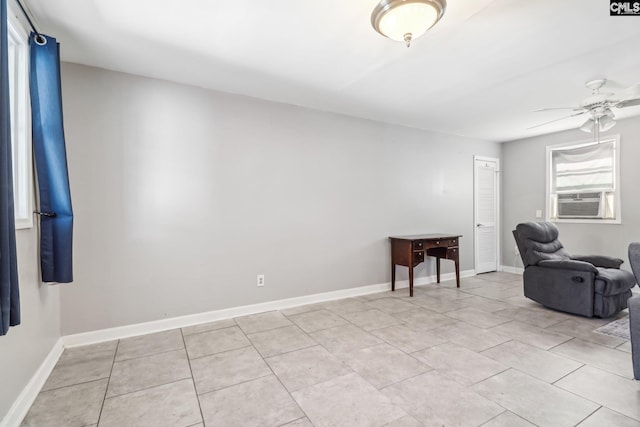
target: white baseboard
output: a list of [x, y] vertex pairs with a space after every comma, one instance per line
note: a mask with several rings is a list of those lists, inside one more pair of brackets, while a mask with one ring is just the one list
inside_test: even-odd
[[64, 349], [62, 337], [56, 341], [53, 347], [31, 379], [22, 391], [5, 416], [0, 422], [0, 427], [16, 427], [20, 425], [37, 396], [59, 359]]
[[[264, 312], [352, 297], [390, 290], [390, 282], [378, 284], [279, 300], [256, 304], [236, 307], [142, 323], [63, 336], [62, 340], [65, 348], [92, 344], [178, 328]], [[437, 282], [435, 276], [424, 276], [414, 278], [414, 286], [419, 286]], [[403, 289], [409, 286], [408, 280], [396, 282], [396, 289]], [[476, 275], [474, 270], [467, 270], [460, 273], [460, 277], [468, 277]], [[455, 273], [448, 273], [441, 276], [442, 281], [455, 279]]]
[[510, 273], [519, 274], [523, 274], [524, 270], [524, 269], [520, 267], [516, 267], [506, 266], [502, 265], [504, 266], [501, 266], [501, 271]]

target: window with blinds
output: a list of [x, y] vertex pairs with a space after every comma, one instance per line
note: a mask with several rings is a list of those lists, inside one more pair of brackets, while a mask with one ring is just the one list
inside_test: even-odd
[[556, 221], [573, 222], [620, 222], [619, 171], [619, 136], [603, 139], [598, 142], [594, 142], [547, 147], [548, 186], [547, 184], [548, 219]]
[[29, 68], [28, 45], [28, 34], [21, 26], [14, 14], [10, 12], [8, 22], [8, 66], [11, 130], [12, 149], [15, 219], [16, 228], [29, 228], [33, 226], [32, 191], [32, 166], [30, 128], [30, 117], [28, 91], [28, 74]]

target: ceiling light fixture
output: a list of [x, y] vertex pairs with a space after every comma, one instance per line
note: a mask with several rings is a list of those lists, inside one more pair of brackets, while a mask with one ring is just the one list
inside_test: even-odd
[[594, 142], [600, 143], [600, 133], [609, 130], [615, 126], [614, 114], [610, 109], [606, 108], [607, 109], [600, 109], [592, 113], [592, 117], [587, 120], [579, 129], [582, 131], [594, 134]]
[[381, 0], [372, 12], [371, 21], [373, 27], [376, 31], [384, 36], [397, 41], [404, 41], [408, 48], [410, 45], [411, 41], [421, 36], [440, 20], [444, 13], [446, 8], [446, 0]]
[[601, 132], [607, 131], [614, 127], [616, 123], [613, 119], [613, 118], [607, 115], [605, 115], [599, 119], [599, 127]]
[[616, 123], [614, 119], [615, 117], [611, 109], [607, 108], [598, 108], [592, 113], [592, 117], [587, 120], [579, 129], [585, 132], [592, 133], [595, 131], [604, 132], [609, 130], [614, 127]]
[[579, 129], [584, 132], [593, 133], [593, 132], [595, 128], [595, 123], [594, 119], [590, 118], [582, 125], [581, 125]]

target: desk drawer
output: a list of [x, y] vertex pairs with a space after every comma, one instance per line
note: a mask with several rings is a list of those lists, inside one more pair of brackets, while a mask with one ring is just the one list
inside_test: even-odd
[[457, 247], [449, 247], [447, 250], [446, 258], [449, 259], [454, 260], [458, 260], [459, 254], [459, 248]]
[[424, 251], [420, 251], [418, 252], [413, 252], [413, 264], [414, 266], [424, 262], [425, 255]]
[[458, 238], [452, 238], [450, 239], [437, 239], [421, 240], [417, 240], [413, 242], [413, 248], [412, 246], [413, 251], [425, 250], [425, 249], [437, 247], [458, 247]]

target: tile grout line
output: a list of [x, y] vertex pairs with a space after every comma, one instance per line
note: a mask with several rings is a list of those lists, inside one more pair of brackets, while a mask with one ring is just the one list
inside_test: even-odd
[[188, 351], [187, 352], [187, 357], [191, 360], [197, 360], [202, 359], [206, 357], [210, 357], [219, 355], [242, 349], [244, 349], [248, 347], [253, 347], [253, 345], [249, 340], [249, 343], [245, 345], [238, 347], [214, 353], [204, 355], [195, 357], [190, 357]]
[[199, 323], [179, 328], [177, 328], [181, 330], [187, 328], [191, 328], [203, 325], [210, 324], [221, 323], [219, 322], [229, 321], [233, 322], [233, 325], [216, 328], [184, 335], [182, 336], [189, 336], [207, 332], [234, 327], [239, 327], [239, 325], [236, 321], [236, 316], [231, 318], [223, 319], [211, 321], [212, 322]]
[[191, 376], [192, 383], [196, 397], [201, 418], [202, 423], [204, 424], [204, 417], [201, 405], [200, 400], [195, 383], [195, 379], [193, 373], [191, 364], [191, 360], [188, 353], [184, 334], [181, 327], [180, 331], [184, 347], [184, 349]]
[[[299, 313], [289, 314], [288, 315], [283, 313], [280, 313], [284, 316], [289, 320], [292, 321], [290, 318], [290, 317], [299, 315], [306, 314], [322, 310], [327, 310], [326, 308], [322, 307], [318, 307], [318, 308], [305, 311]], [[287, 310], [289, 309], [284, 309]]]
[[[552, 354], [555, 354], [577, 362], [589, 367], [614, 375], [620, 378], [633, 381], [635, 379], [620, 374], [609, 369], [588, 363], [581, 360], [575, 359], [574, 357], [559, 353], [555, 352]], [[595, 345], [606, 349], [615, 351], [617, 349], [589, 342], [576, 337], [575, 338], [576, 340], [586, 342], [589, 344]], [[617, 350], [624, 355], [629, 355], [629, 353], [624, 352]], [[563, 343], [559, 345], [561, 345], [570, 342], [570, 340]]]
[[602, 408], [603, 408], [603, 405], [597, 404], [600, 406], [577, 423], [576, 422], [576, 426], [578, 426], [583, 422], [585, 421], [597, 412]]
[[[287, 388], [283, 383], [276, 373], [274, 372], [272, 368], [262, 356], [254, 345], [251, 345], [267, 367], [271, 373], [277, 380], [280, 384], [284, 390], [306, 418], [310, 420], [309, 416], [303, 409], [298, 402]], [[245, 338], [249, 339], [247, 335], [245, 333]], [[283, 314], [278, 311], [277, 312], [284, 316]], [[290, 420], [289, 422], [296, 421], [294, 420]], [[300, 418], [296, 418], [296, 420], [298, 419]], [[259, 377], [262, 378], [264, 377]], [[244, 331], [243, 332], [244, 335]]]
[[200, 393], [196, 393], [198, 397], [207, 395], [213, 393], [228, 389], [239, 385], [244, 384], [263, 378], [270, 376], [273, 373], [265, 373], [265, 374], [251, 379], [239, 381], [239, 382], [210, 390]]
[[[504, 411], [496, 415], [480, 425], [477, 427], [481, 427], [484, 426], [488, 424], [492, 421], [503, 415], [508, 412], [511, 412], [507, 409], [504, 410]], [[497, 406], [501, 406], [501, 407], [503, 406], [499, 405]]]
[[[323, 310], [329, 312], [329, 313], [339, 317], [341, 319], [350, 324], [354, 324], [343, 316], [325, 308], [321, 308], [323, 309], [292, 315], [292, 317], [304, 315], [317, 312]], [[288, 318], [291, 322], [301, 329], [304, 332], [308, 334], [314, 333], [342, 326], [346, 326], [344, 324], [340, 324], [332, 326], [311, 331], [307, 331], [301, 326], [293, 320]]]
[[107, 397], [107, 399], [112, 399], [140, 392], [156, 388], [186, 380], [190, 378], [191, 377], [184, 377], [186, 378], [182, 378], [173, 380], [160, 384], [153, 385], [134, 390], [123, 393], [120, 394]]
[[[202, 331], [191, 333], [185, 335], [182, 331], [183, 328], [177, 328], [181, 330], [184, 339], [185, 336], [194, 336], [212, 332], [219, 331], [223, 330], [237, 327], [240, 328], [239, 325], [235, 324], [237, 325], [227, 326], [219, 328], [210, 329]], [[196, 326], [198, 325], [194, 325], [192, 326]]]
[[[626, 417], [635, 421], [639, 421], [638, 420], [628, 415], [622, 413], [608, 406], [606, 406], [601, 403], [579, 394], [573, 391], [563, 388], [559, 386], [554, 384], [552, 386], [560, 390], [568, 393], [581, 399], [594, 404], [600, 407], [603, 407], [620, 415]], [[600, 370], [608, 374], [616, 376], [617, 375], [601, 369], [593, 367], [596, 369]], [[634, 382], [634, 380], [628, 378], [617, 376], [619, 377], [628, 381]], [[591, 366], [586, 364], [579, 368], [580, 369], [586, 366]]]
[[[430, 372], [434, 371], [440, 373], [439, 371], [430, 365], [424, 362], [417, 360], [420, 362], [424, 364], [430, 368], [429, 370], [404, 378], [391, 384], [386, 385], [383, 387], [379, 388], [379, 389], [372, 384], [368, 382], [365, 378], [361, 376], [364, 380], [377, 390], [381, 392], [386, 389], [394, 386], [406, 381], [413, 379]], [[394, 406], [398, 406], [396, 405], [394, 404]]]
[[[294, 352], [303, 350], [318, 346], [321, 346], [321, 344], [314, 341], [314, 344], [307, 346], [286, 351], [268, 356], [264, 356], [259, 350], [258, 352], [262, 358], [266, 361], [266, 359], [283, 356]], [[314, 338], [308, 337], [312, 340]]]
[[249, 332], [244, 331], [241, 326], [237, 325], [247, 337], [248, 339], [248, 335], [252, 335], [265, 332], [268, 332], [292, 326], [297, 326], [295, 323], [291, 322], [292, 323], [288, 325], [275, 327], [262, 330], [255, 332], [247, 333]]
[[[570, 339], [558, 344], [551, 347], [546, 350], [547, 351], [551, 352], [552, 350], [557, 348], [564, 344], [568, 343], [573, 340], [577, 339], [577, 337], [570, 337]], [[572, 360], [576, 360], [570, 357], [568, 357]], [[583, 363], [583, 362], [578, 361], [578, 362]]]
[[286, 427], [286, 426], [298, 421], [305, 419], [309, 420], [309, 422], [310, 422], [309, 418], [305, 416], [298, 418], [294, 420], [286, 422], [286, 423], [278, 425], [278, 427]]
[[[578, 330], [578, 335], [573, 335], [573, 331], [570, 336], [569, 333], [547, 328], [542, 328], [543, 330], [555, 333], [562, 335], [569, 336], [570, 338], [574, 338], [581, 341], [587, 342], [587, 343], [604, 347], [611, 349], [618, 349], [621, 345], [625, 344], [625, 341], [613, 347], [609, 345], [603, 344], [583, 335]], [[564, 321], [557, 324], [551, 325], [550, 328], [564, 322]], [[627, 343], [631, 340], [626, 340]], [[627, 352], [620, 350], [625, 353]], [[605, 336], [607, 335], [602, 335]]]
[[247, 333], [243, 331], [248, 339], [251, 340], [251, 336], [253, 336], [267, 332], [271, 332], [287, 328], [295, 327], [301, 330], [302, 330], [297, 324], [293, 323], [289, 325], [283, 326], [265, 330], [259, 331], [260, 332]]
[[115, 349], [112, 362], [111, 367], [107, 381], [107, 386], [106, 386], [101, 405], [98, 417], [97, 424], [98, 426], [100, 423], [104, 407], [106, 400], [106, 396], [108, 392], [111, 377], [115, 363], [115, 361], [119, 347], [120, 343], [120, 340], [118, 340], [116, 345], [116, 349]]
[[[533, 346], [529, 344], [521, 342], [516, 339], [509, 337], [505, 336], [505, 338], [509, 338], [509, 340], [495, 345], [487, 348], [480, 351], [476, 351], [476, 353], [481, 354], [487, 351], [508, 343], [515, 341], [516, 341], [522, 344], [531, 346], [532, 347], [538, 349], [538, 347]], [[496, 359], [493, 359], [488, 356], [484, 355], [485, 357], [489, 357], [490, 359], [494, 360]], [[546, 350], [541, 350], [544, 351]]]
[[69, 384], [49, 389], [45, 390], [41, 390], [38, 394], [43, 393], [48, 393], [48, 392], [60, 390], [65, 388], [72, 387], [79, 385], [87, 384], [99, 381], [110, 378], [107, 376], [99, 378], [98, 378], [85, 381], [74, 382], [73, 384]]
[[[550, 384], [559, 388], [561, 388], [555, 384], [565, 378], [584, 367], [588, 365], [583, 362], [578, 361], [576, 361], [582, 365], [572, 370], [566, 374], [554, 381], [550, 383]], [[569, 359], [567, 360], [571, 360], [573, 359]]]
[[116, 363], [120, 363], [152, 356], [168, 353], [181, 350], [183, 348], [173, 348], [175, 349], [163, 350], [156, 352], [142, 355], [120, 360], [114, 360], [114, 364]]
[[[600, 403], [581, 395], [569, 390], [563, 388], [555, 384], [558, 380], [553, 383], [548, 383], [533, 376], [529, 374], [519, 370], [515, 368], [509, 368], [524, 374], [539, 381], [541, 381], [550, 386], [560, 391], [565, 392], [580, 399], [594, 404], [598, 406], [597, 410], [604, 406]], [[572, 373], [582, 368], [588, 365], [584, 365], [571, 372]], [[590, 417], [595, 411], [589, 415]], [[613, 410], [612, 409], [607, 407], [607, 409]], [[584, 421], [583, 418], [580, 422]], [[574, 424], [577, 426], [579, 423]]]

